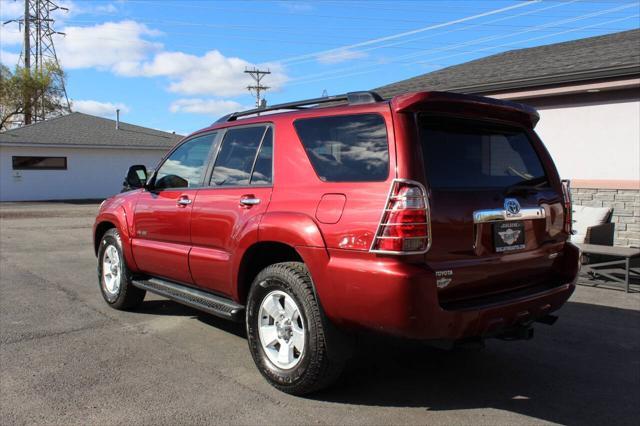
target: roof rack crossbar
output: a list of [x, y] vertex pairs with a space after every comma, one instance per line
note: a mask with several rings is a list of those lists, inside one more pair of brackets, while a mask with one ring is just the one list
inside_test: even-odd
[[350, 105], [365, 104], [379, 102], [384, 99], [374, 91], [361, 91], [359, 92], [350, 92], [345, 94], [304, 100], [279, 104], [262, 108], [258, 108], [227, 114], [219, 119], [214, 123], [220, 123], [234, 121], [240, 117], [259, 114], [270, 111], [293, 109], [302, 109], [306, 106], [345, 101]]

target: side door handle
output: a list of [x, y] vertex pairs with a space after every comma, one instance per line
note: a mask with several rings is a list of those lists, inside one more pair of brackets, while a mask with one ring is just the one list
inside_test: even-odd
[[192, 201], [188, 196], [184, 195], [177, 200], [177, 205], [180, 207], [185, 207], [191, 204], [192, 202]]
[[247, 194], [249, 195], [243, 195], [240, 200], [240, 204], [246, 207], [250, 207], [258, 204], [262, 201], [260, 199], [255, 197], [255, 195], [251, 194]]

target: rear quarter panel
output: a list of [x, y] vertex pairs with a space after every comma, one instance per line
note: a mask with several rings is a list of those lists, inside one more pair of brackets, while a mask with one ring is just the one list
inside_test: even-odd
[[[327, 108], [321, 116], [370, 113], [380, 114], [386, 122], [389, 147], [389, 172], [386, 180], [379, 182], [324, 182], [317, 175], [295, 130], [294, 121], [298, 119], [318, 117], [318, 112], [299, 113], [294, 116], [284, 116], [277, 121], [278, 130], [276, 134], [274, 189], [269, 207], [269, 213], [295, 212], [306, 216], [312, 220], [320, 230], [326, 247], [365, 251], [369, 249], [383, 209], [391, 182], [396, 176], [395, 142], [392, 116], [387, 103], [345, 108]], [[333, 213], [332, 218], [324, 223], [320, 220], [324, 216], [316, 214], [323, 195], [344, 196], [344, 207], [341, 214]], [[297, 231], [304, 232], [303, 228]]]

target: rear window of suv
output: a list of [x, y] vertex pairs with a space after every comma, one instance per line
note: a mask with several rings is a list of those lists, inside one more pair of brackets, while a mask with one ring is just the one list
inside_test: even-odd
[[386, 126], [383, 117], [377, 114], [360, 114], [301, 119], [294, 121], [295, 129], [318, 176], [321, 180], [331, 182], [356, 182], [385, 181], [388, 175], [389, 163], [389, 156]]
[[521, 129], [465, 120], [458, 120], [434, 117], [420, 117], [419, 122], [421, 142], [427, 176], [430, 186], [435, 189], [442, 188], [501, 188], [520, 185], [538, 186], [547, 184], [545, 172], [540, 160], [526, 132]]

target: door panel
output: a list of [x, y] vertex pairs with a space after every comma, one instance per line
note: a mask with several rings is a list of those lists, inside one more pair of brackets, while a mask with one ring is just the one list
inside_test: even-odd
[[[271, 188], [267, 187], [242, 188], [229, 188], [201, 189], [198, 193], [193, 209], [192, 218], [192, 243], [193, 247], [189, 258], [191, 272], [196, 285], [223, 294], [232, 295], [230, 285], [232, 281], [232, 258], [236, 253], [240, 237], [253, 230], [257, 231], [260, 216], [266, 211], [271, 195]], [[241, 203], [241, 199], [250, 194], [254, 200], [260, 200], [258, 204], [248, 206]], [[258, 232], [254, 232], [256, 242]]]
[[190, 221], [192, 209], [192, 204], [183, 206], [177, 203], [185, 196], [192, 200], [195, 199], [197, 190], [178, 191], [144, 192], [140, 197], [135, 209], [134, 228], [133, 252], [136, 263], [143, 272], [162, 277], [186, 283], [192, 283], [188, 265], [188, 255], [190, 247]]

